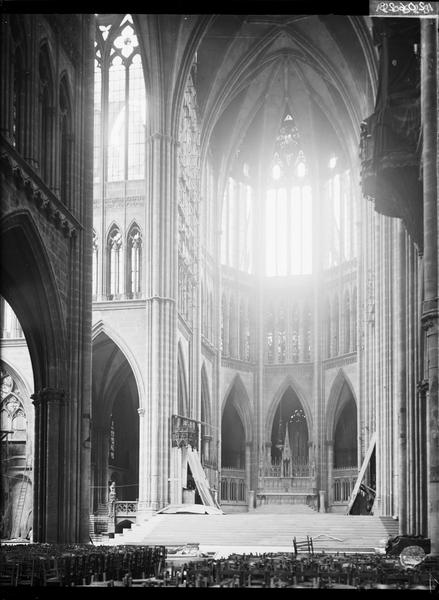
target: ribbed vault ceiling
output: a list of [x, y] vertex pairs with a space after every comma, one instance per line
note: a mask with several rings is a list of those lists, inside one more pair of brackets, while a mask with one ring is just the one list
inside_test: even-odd
[[209, 144], [215, 159], [225, 169], [230, 168], [237, 157], [250, 163], [260, 160], [264, 161], [272, 153], [274, 138], [287, 111], [293, 113], [301, 135], [304, 148], [312, 158], [334, 152], [347, 158], [357, 156], [359, 123], [373, 108], [373, 90], [374, 54], [369, 37], [367, 20], [363, 17], [303, 15], [217, 15], [206, 32], [198, 49], [197, 92], [203, 126], [203, 146]]

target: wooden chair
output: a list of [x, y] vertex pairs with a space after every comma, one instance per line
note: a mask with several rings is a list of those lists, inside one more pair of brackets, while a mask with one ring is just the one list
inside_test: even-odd
[[314, 551], [312, 537], [308, 536], [307, 535], [306, 540], [301, 541], [297, 541], [296, 537], [293, 538], [293, 545], [295, 556], [301, 551], [305, 551], [306, 552], [310, 555], [314, 555]]

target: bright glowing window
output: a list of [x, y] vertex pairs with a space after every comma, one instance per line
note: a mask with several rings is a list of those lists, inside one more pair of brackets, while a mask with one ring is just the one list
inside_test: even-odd
[[250, 185], [237, 181], [233, 178], [229, 178], [224, 198], [222, 216], [222, 232], [221, 249], [222, 263], [229, 266], [248, 273], [253, 273], [253, 193]]
[[[97, 33], [95, 72], [95, 119], [94, 158], [95, 162], [94, 177], [95, 184], [100, 181], [100, 175], [106, 167], [106, 179], [110, 182], [125, 180], [140, 179], [144, 178], [145, 148], [146, 99], [144, 79], [138, 39], [135, 33], [131, 15], [126, 15], [119, 26], [98, 26]], [[102, 148], [104, 138], [107, 142], [103, 153]], [[104, 124], [106, 132], [101, 131]]]
[[341, 173], [336, 173], [329, 178], [324, 187], [324, 201], [325, 241], [325, 264], [326, 268], [332, 267], [338, 265], [342, 262], [354, 258], [356, 250], [356, 201], [352, 193], [352, 185], [349, 170]]
[[283, 276], [303, 274], [308, 274], [312, 272], [312, 204], [311, 189], [309, 185], [300, 187], [268, 189], [265, 205], [266, 272], [267, 276]]
[[275, 141], [275, 150], [268, 174], [268, 187], [265, 198], [264, 220], [265, 224], [265, 270], [267, 276], [286, 276], [312, 273], [312, 199], [311, 188], [307, 181], [307, 166], [305, 154], [301, 148], [300, 134], [293, 115], [290, 113], [285, 116]]

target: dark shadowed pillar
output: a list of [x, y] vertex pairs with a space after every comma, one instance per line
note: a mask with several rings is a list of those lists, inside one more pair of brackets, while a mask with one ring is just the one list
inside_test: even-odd
[[422, 319], [425, 334], [425, 375], [428, 383], [427, 402], [427, 422], [429, 467], [428, 480], [428, 535], [431, 540], [431, 552], [435, 555], [439, 554], [439, 417], [438, 394], [438, 270], [437, 209], [437, 48], [437, 23], [435, 19], [421, 19], [421, 108], [423, 131], [423, 197], [424, 219], [424, 296]]
[[33, 540], [36, 542], [57, 543], [60, 517], [59, 503], [61, 480], [59, 469], [60, 453], [59, 437], [60, 425], [60, 407], [65, 398], [64, 390], [50, 388], [44, 388], [31, 396], [35, 407], [35, 431], [34, 490], [34, 509]]

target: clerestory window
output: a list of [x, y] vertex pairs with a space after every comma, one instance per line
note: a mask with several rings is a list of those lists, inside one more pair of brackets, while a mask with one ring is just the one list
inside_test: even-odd
[[94, 182], [99, 183], [103, 174], [105, 181], [112, 182], [127, 180], [143, 179], [145, 171], [145, 145], [146, 97], [141, 55], [138, 40], [131, 15], [126, 15], [119, 24], [98, 25], [95, 46], [95, 95], [94, 164]]

